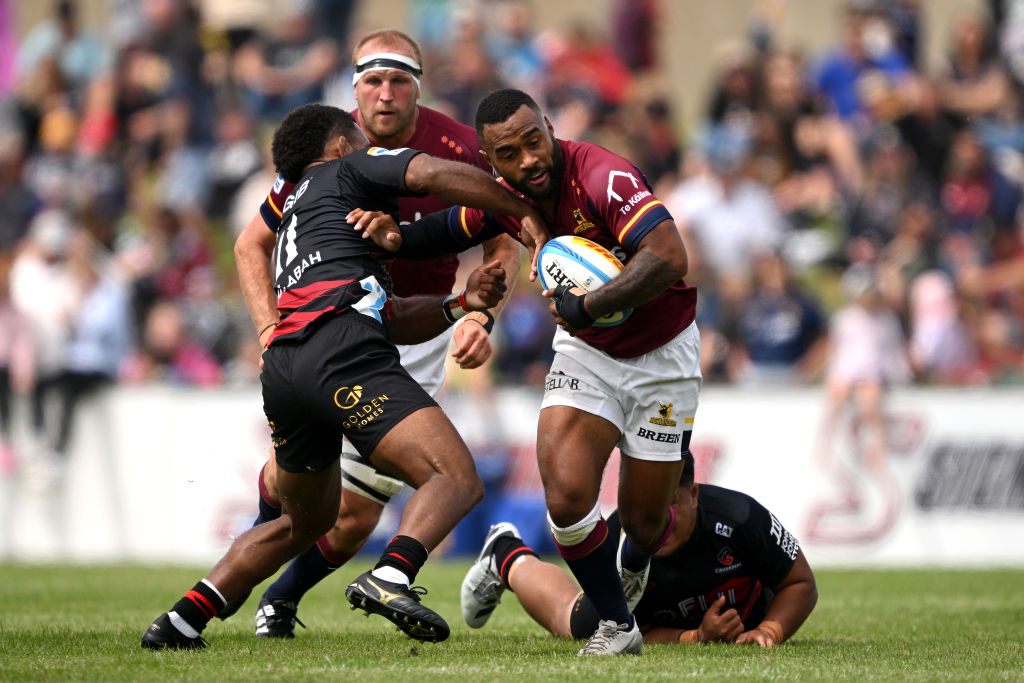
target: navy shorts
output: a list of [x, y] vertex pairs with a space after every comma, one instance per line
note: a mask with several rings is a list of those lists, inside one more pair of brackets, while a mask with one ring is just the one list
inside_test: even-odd
[[342, 436], [347, 437], [364, 458], [369, 458], [381, 439], [404, 418], [417, 410], [438, 405], [402, 367], [398, 351], [378, 322], [357, 312], [350, 310], [315, 322], [317, 329], [301, 343], [276, 342], [263, 353], [264, 367], [261, 375], [264, 410], [271, 427], [278, 467], [293, 473], [323, 471], [341, 456]]

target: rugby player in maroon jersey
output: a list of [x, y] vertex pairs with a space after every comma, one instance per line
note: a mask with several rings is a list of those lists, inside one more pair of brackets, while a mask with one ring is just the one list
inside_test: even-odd
[[[605, 247], [625, 262], [622, 274], [590, 293], [561, 286], [545, 294], [552, 297], [551, 311], [560, 327], [553, 342], [555, 357], [547, 378], [538, 427], [537, 452], [550, 526], [560, 552], [599, 615], [599, 625], [579, 655], [640, 654], [643, 640], [631, 611], [642, 595], [652, 555], [672, 536], [676, 516], [671, 505], [688, 448], [701, 385], [699, 333], [695, 324], [696, 290], [683, 282], [688, 258], [672, 218], [639, 169], [628, 160], [594, 144], [556, 139], [550, 122], [530, 96], [518, 90], [501, 90], [488, 95], [477, 108], [476, 129], [485, 156], [504, 181], [538, 209], [555, 235], [580, 235]], [[503, 231], [518, 238], [521, 230], [514, 220], [461, 206], [401, 228], [401, 254], [447, 253]], [[597, 502], [603, 471], [615, 446], [623, 453], [617, 501], [624, 542], [611, 534]], [[385, 249], [398, 244], [387, 236], [398, 228], [357, 211], [349, 218]], [[633, 313], [618, 326], [593, 326], [597, 318], [632, 307]]]

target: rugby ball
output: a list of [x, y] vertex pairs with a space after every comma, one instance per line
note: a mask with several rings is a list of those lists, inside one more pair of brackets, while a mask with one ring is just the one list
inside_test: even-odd
[[[547, 242], [539, 251], [537, 271], [540, 281], [545, 290], [554, 288], [561, 284], [575, 286], [589, 292], [601, 287], [622, 272], [624, 266], [610, 251], [598, 244], [585, 238], [574, 236], [558, 236]], [[617, 326], [628, 318], [634, 309], [628, 309], [599, 318], [594, 324], [599, 327]]]

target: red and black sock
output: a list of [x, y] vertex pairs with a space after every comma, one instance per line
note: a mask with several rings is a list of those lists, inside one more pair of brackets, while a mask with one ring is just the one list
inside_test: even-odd
[[511, 588], [508, 579], [508, 575], [512, 565], [516, 559], [530, 555], [539, 557], [533, 549], [526, 545], [522, 539], [514, 536], [502, 536], [494, 544], [494, 559], [495, 565], [499, 572], [502, 582], [506, 588]]
[[225, 602], [219, 594], [209, 585], [204, 581], [200, 581], [175, 604], [171, 611], [176, 613], [197, 632], [201, 632], [207, 624], [224, 606]]
[[391, 567], [405, 574], [411, 583], [415, 580], [417, 574], [427, 560], [428, 550], [416, 539], [406, 536], [398, 535], [392, 539], [374, 568]]

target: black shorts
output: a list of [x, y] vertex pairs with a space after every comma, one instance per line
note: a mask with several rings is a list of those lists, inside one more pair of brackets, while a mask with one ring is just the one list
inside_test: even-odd
[[264, 368], [261, 375], [264, 410], [271, 427], [278, 467], [293, 473], [322, 471], [340, 457], [344, 435], [366, 459], [386, 433], [412, 412], [437, 404], [402, 367], [398, 351], [377, 321], [350, 310], [317, 322], [313, 334], [300, 343], [277, 342], [264, 351]]

